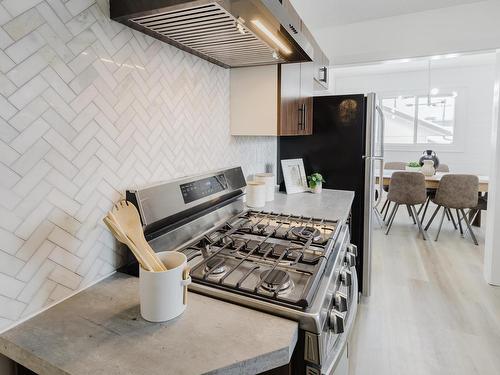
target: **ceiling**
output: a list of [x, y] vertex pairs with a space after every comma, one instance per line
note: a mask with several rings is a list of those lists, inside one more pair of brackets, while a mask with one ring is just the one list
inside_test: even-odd
[[313, 30], [326, 27], [338, 26], [380, 18], [390, 17], [400, 15], [453, 6], [479, 2], [485, 0], [312, 0], [290, 0], [309, 28]]
[[493, 69], [496, 61], [496, 54], [494, 50], [490, 52], [465, 54], [458, 54], [438, 55], [425, 58], [419, 58], [392, 60], [376, 63], [360, 65], [334, 67], [333, 70], [336, 77], [371, 74], [378, 74], [428, 70], [429, 66], [433, 70], [447, 68], [458, 68], [470, 66], [484, 66]]

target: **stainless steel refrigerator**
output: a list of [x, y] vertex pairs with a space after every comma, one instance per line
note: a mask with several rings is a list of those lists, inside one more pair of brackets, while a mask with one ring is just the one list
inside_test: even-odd
[[[384, 134], [384, 115], [378, 106], [376, 94], [371, 94], [324, 96], [313, 97], [313, 134], [309, 136], [280, 137], [278, 141], [278, 166], [283, 159], [303, 158], [307, 175], [317, 171], [322, 174], [326, 181], [324, 188], [355, 191], [355, 196], [351, 216], [351, 242], [358, 246], [358, 258], [357, 271], [363, 295], [370, 296], [372, 245], [372, 228], [380, 218], [375, 208], [379, 205], [382, 194], [382, 178], [376, 187], [376, 175], [383, 172], [384, 154], [383, 140]], [[277, 179], [282, 182], [281, 170]]]

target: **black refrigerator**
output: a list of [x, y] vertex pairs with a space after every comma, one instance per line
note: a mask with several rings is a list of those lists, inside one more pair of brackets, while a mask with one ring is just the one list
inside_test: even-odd
[[309, 136], [292, 136], [280, 137], [278, 141], [278, 180], [284, 190], [280, 160], [287, 159], [302, 158], [307, 175], [316, 172], [321, 173], [325, 179], [324, 188], [355, 191], [355, 196], [351, 217], [351, 242], [358, 247], [358, 260], [356, 267], [362, 293], [366, 296], [370, 295], [372, 234], [373, 216], [377, 214], [375, 208], [380, 202], [381, 184], [375, 188], [375, 173], [383, 171], [383, 114], [377, 104], [376, 94], [362, 94], [358, 95], [324, 96], [313, 97], [313, 134]]

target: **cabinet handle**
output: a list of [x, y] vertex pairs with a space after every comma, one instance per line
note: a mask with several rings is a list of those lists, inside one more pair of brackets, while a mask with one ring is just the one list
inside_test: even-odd
[[303, 119], [304, 121], [303, 112], [303, 105], [301, 104], [298, 110], [299, 112], [298, 126], [298, 130], [302, 130], [303, 128]]
[[307, 117], [306, 113], [307, 109], [307, 106], [304, 102], [303, 107], [303, 112], [302, 110], [303, 119], [303, 130], [305, 130], [307, 126]]

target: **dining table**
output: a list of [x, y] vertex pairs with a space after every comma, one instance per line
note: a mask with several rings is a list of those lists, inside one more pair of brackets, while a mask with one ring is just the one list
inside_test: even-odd
[[[447, 172], [436, 172], [436, 174], [432, 176], [425, 176], [426, 188], [431, 189], [437, 189], [440, 181], [443, 176], [451, 173]], [[479, 180], [478, 190], [480, 193], [484, 193], [488, 192], [489, 180], [489, 176], [478, 176]], [[394, 170], [384, 169], [383, 174], [383, 184], [387, 187], [390, 183], [391, 179], [393, 173], [400, 170]], [[376, 173], [376, 182], [378, 185], [380, 173]]]
[[[451, 172], [437, 172], [432, 176], [425, 176], [425, 183], [427, 189], [437, 189], [440, 181], [443, 176]], [[478, 191], [480, 194], [484, 194], [488, 192], [489, 184], [489, 176], [478, 175], [479, 182], [478, 187]], [[390, 185], [391, 178], [393, 173], [401, 170], [384, 169], [382, 179], [383, 177], [383, 185], [386, 186]], [[481, 226], [481, 215], [477, 215], [472, 225], [479, 227]], [[376, 172], [376, 184], [379, 184], [380, 175], [380, 170]]]

